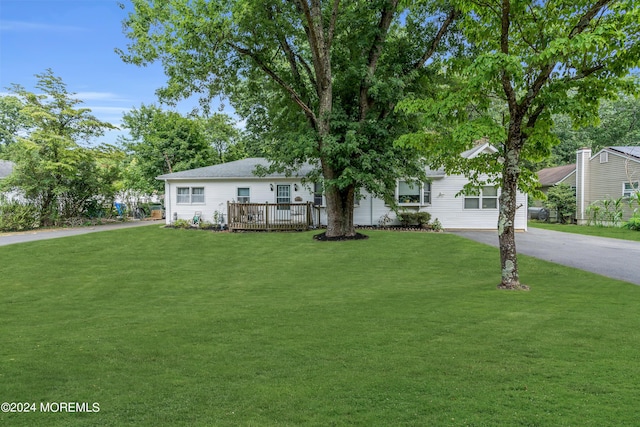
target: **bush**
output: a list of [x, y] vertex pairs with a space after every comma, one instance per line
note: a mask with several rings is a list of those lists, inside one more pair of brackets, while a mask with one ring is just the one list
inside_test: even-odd
[[190, 228], [191, 226], [191, 222], [187, 220], [183, 219], [178, 219], [174, 221], [173, 220], [172, 226], [176, 228], [184, 228], [182, 229]]
[[551, 210], [556, 210], [558, 221], [561, 223], [572, 222], [572, 220], [575, 216], [576, 202], [575, 190], [566, 184], [564, 182], [549, 189], [547, 196], [547, 200], [544, 204], [545, 207]]
[[17, 202], [18, 201], [0, 201], [0, 231], [20, 231], [34, 229], [38, 224], [38, 209], [33, 204]]
[[640, 231], [640, 216], [634, 216], [629, 219], [629, 221], [623, 226], [626, 228], [631, 230]]
[[402, 226], [406, 227], [414, 225], [423, 226], [428, 224], [431, 218], [431, 214], [427, 212], [403, 212], [398, 215], [398, 219]]

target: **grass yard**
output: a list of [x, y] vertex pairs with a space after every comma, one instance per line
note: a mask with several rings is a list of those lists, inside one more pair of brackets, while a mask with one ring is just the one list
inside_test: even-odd
[[98, 413], [0, 413], [0, 426], [269, 426], [273, 425], [452, 426], [574, 426], [637, 425], [640, 421], [637, 406], [640, 389], [640, 287], [522, 256], [521, 275], [531, 292], [497, 291], [499, 250], [448, 234], [371, 232], [368, 241], [316, 242], [310, 233], [217, 233], [164, 229], [152, 226], [0, 247], [0, 402], [98, 402]]
[[532, 227], [556, 231], [595, 236], [621, 239], [635, 241], [640, 241], [640, 232], [638, 231], [617, 227], [587, 226], [580, 226], [572, 224], [565, 224], [549, 223], [529, 220], [528, 225]]

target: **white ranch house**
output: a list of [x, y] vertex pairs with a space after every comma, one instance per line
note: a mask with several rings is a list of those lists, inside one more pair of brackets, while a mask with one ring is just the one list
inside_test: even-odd
[[[268, 166], [268, 160], [261, 158], [249, 158], [227, 163], [162, 175], [156, 178], [165, 182], [165, 199], [166, 221], [168, 225], [176, 219], [191, 220], [196, 213], [201, 214], [204, 221], [213, 222], [214, 212], [224, 214], [224, 224], [240, 221], [252, 221], [263, 224], [267, 221], [289, 222], [304, 217], [309, 225], [327, 225], [323, 196], [313, 183], [302, 184], [301, 178], [311, 171], [312, 167], [308, 165], [298, 170], [297, 175], [289, 177], [276, 173], [260, 177], [253, 174], [257, 165]], [[430, 212], [432, 220], [437, 218], [446, 230], [465, 229], [492, 230], [497, 229], [498, 211], [498, 193], [493, 186], [484, 187], [478, 196], [456, 196], [469, 180], [459, 175], [446, 175], [441, 171], [426, 170], [430, 181], [418, 186], [399, 180], [396, 190], [396, 198], [402, 210]], [[384, 201], [364, 192], [354, 211], [354, 224], [361, 226], [379, 225], [384, 216], [391, 218], [391, 224], [398, 224], [396, 216]], [[527, 230], [527, 196], [519, 192], [517, 199], [518, 208], [515, 223], [516, 230]], [[472, 158], [484, 152], [492, 152], [496, 149], [485, 143], [463, 153], [465, 157]], [[274, 211], [267, 209], [275, 206], [280, 206]], [[238, 210], [239, 203], [247, 207]]]

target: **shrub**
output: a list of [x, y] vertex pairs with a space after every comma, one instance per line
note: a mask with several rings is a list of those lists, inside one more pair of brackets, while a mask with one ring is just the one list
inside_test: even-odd
[[415, 213], [416, 221], [419, 226], [428, 225], [431, 218], [431, 214], [428, 212], [419, 212]]
[[640, 231], [640, 216], [634, 216], [629, 219], [629, 221], [623, 226], [631, 230]]
[[431, 225], [431, 228], [432, 230], [437, 232], [442, 231], [444, 230], [442, 225], [440, 221], [436, 218]]
[[15, 201], [0, 201], [0, 231], [16, 231], [29, 230], [38, 226], [38, 208], [32, 204]]
[[414, 225], [422, 226], [424, 225], [428, 225], [431, 218], [431, 214], [427, 212], [403, 212], [398, 215], [398, 219], [402, 226], [406, 227]]
[[191, 222], [187, 220], [183, 219], [178, 219], [174, 221], [173, 220], [172, 226], [176, 228], [184, 228], [182, 229], [190, 228], [191, 224]]
[[615, 199], [607, 198], [601, 201], [599, 200], [594, 202], [587, 207], [588, 225], [605, 226], [605, 225], [614, 226], [619, 226], [623, 216], [623, 198]]
[[575, 190], [565, 183], [561, 183], [549, 189], [547, 196], [547, 200], [544, 204], [546, 208], [557, 211], [558, 222], [562, 223], [571, 222], [571, 218], [575, 217], [576, 201]]

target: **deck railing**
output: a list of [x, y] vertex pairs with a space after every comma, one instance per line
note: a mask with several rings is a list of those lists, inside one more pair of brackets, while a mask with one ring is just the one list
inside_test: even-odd
[[303, 230], [319, 225], [319, 210], [310, 203], [279, 203], [269, 204], [227, 202], [227, 216], [228, 226], [231, 231], [240, 230]]

